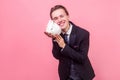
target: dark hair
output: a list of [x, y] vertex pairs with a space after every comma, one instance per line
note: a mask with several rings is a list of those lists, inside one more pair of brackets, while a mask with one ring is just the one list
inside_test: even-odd
[[68, 16], [69, 14], [66, 8], [62, 5], [55, 5], [55, 6], [51, 8], [50, 13], [50, 17], [52, 20], [52, 12], [58, 9], [63, 9]]

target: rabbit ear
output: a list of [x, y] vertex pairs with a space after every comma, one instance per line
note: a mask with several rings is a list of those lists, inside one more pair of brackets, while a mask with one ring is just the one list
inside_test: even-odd
[[53, 23], [52, 19], [51, 21], [50, 19], [47, 25], [48, 27], [52, 27]]
[[53, 30], [54, 24], [53, 26], [54, 22], [51, 20], [49, 20], [46, 28], [46, 32], [52, 33], [53, 31]]
[[46, 32], [50, 32], [48, 33], [52, 32], [50, 31], [53, 23], [52, 22], [50, 19], [49, 21], [46, 28]]

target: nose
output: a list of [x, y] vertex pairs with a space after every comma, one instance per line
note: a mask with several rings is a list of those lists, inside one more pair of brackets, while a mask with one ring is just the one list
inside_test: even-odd
[[63, 21], [62, 20], [59, 16], [58, 21], [59, 22]]
[[62, 19], [60, 18], [58, 18], [57, 23], [59, 26], [62, 22]]

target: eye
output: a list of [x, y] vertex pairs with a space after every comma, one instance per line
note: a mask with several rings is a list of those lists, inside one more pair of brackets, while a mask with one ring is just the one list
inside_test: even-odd
[[50, 29], [53, 30], [53, 28]]
[[60, 18], [63, 18], [64, 16], [65, 15], [60, 15]]
[[59, 18], [55, 17], [54, 16], [53, 20], [57, 20]]

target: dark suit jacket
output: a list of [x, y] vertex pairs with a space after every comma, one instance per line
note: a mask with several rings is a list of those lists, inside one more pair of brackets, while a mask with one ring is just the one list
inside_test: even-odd
[[72, 30], [69, 41], [69, 46], [68, 43], [62, 51], [61, 52], [61, 48], [58, 46], [57, 42], [54, 42], [53, 40], [53, 47], [52, 52], [54, 57], [59, 60], [58, 73], [59, 71], [60, 80], [65, 80], [69, 77], [70, 73], [71, 61], [72, 60], [76, 68], [76, 70], [79, 74], [80, 77], [84, 79], [82, 80], [92, 80], [95, 75], [92, 67], [88, 57], [89, 41], [89, 32], [84, 29], [81, 28], [77, 26], [71, 22], [69, 22], [73, 25]]

